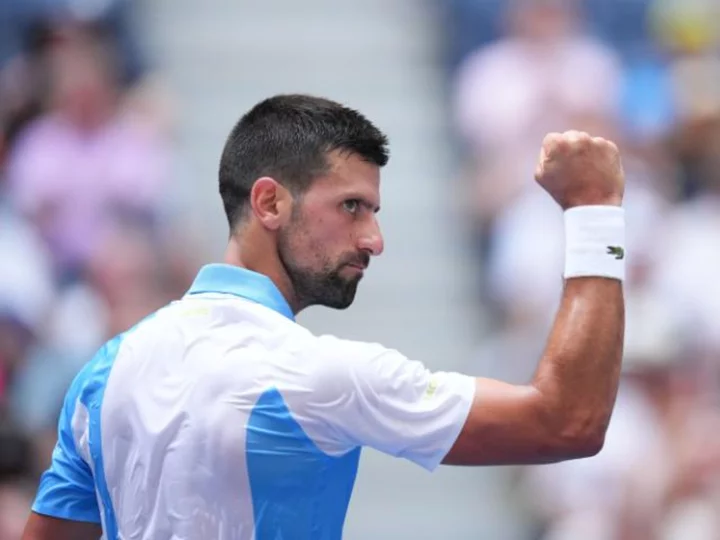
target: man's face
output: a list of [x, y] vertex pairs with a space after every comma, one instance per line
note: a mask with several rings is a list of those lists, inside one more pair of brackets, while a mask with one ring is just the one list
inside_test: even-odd
[[308, 190], [294, 204], [292, 220], [279, 233], [278, 249], [280, 258], [292, 282], [297, 301], [303, 307], [318, 305], [342, 309], [351, 305], [359, 282], [372, 257], [383, 251], [383, 239], [375, 216], [380, 204], [379, 185], [379, 168], [355, 155], [332, 153], [327, 157], [330, 165], [328, 173], [316, 179]]

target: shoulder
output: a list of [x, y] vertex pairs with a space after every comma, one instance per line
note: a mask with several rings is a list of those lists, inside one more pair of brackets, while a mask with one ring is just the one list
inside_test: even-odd
[[155, 345], [152, 340], [167, 339], [167, 332], [168, 328], [161, 315], [167, 311], [167, 306], [149, 315], [127, 330], [116, 335], [104, 343], [78, 373], [68, 389], [66, 403], [70, 400], [73, 404], [79, 400], [83, 405], [88, 406], [92, 404], [94, 400], [99, 399], [105, 387], [112, 368], [119, 355], [130, 348], [129, 353], [136, 352], [138, 348], [142, 349], [149, 344]]
[[65, 408], [65, 413], [74, 418], [77, 405], [80, 404], [87, 408], [93, 406], [98, 398], [98, 394], [104, 389], [111, 367], [126, 335], [124, 332], [116, 336], [108, 341], [97, 351], [93, 357], [78, 373], [73, 380], [66, 395]]
[[295, 336], [298, 347], [294, 353], [306, 361], [333, 366], [341, 366], [344, 370], [349, 368], [358, 369], [372, 363], [377, 358], [395, 352], [378, 343], [345, 339], [331, 335], [315, 335], [308, 332], [296, 332]]
[[320, 335], [318, 336], [312, 336], [311, 351], [321, 357], [341, 359], [349, 363], [363, 364], [385, 354], [396, 352], [376, 342], [367, 342], [345, 339], [330, 335]]
[[400, 352], [375, 342], [366, 342], [344, 339], [329, 335], [313, 336], [308, 337], [307, 345], [299, 353], [304, 362], [315, 366], [314, 375], [320, 388], [327, 388], [331, 391], [354, 389], [358, 391], [373, 389], [377, 391], [399, 385], [405, 380], [416, 379], [428, 370], [421, 362], [410, 360]]

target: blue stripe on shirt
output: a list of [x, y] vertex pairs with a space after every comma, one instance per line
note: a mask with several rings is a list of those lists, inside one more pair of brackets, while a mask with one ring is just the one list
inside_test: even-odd
[[305, 433], [292, 415], [279, 391], [271, 388], [260, 396], [248, 420], [246, 442], [246, 459], [252, 498], [256, 540], [340, 540], [342, 530], [358, 467], [360, 447], [338, 458], [323, 453]]

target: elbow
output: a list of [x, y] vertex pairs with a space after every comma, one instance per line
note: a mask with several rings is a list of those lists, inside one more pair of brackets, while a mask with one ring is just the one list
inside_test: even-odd
[[551, 421], [545, 424], [550, 461], [561, 461], [591, 457], [597, 455], [602, 449], [604, 445], [608, 422], [608, 418], [604, 415], [581, 413], [554, 415]]
[[592, 431], [574, 436], [571, 440], [565, 442], [565, 452], [570, 456], [566, 459], [576, 459], [592, 457], [600, 453], [603, 448], [605, 440], [605, 430], [599, 428]]
[[604, 445], [607, 428], [607, 423], [601, 421], [575, 420], [562, 427], [556, 439], [559, 452], [564, 460], [586, 458], [597, 455], [602, 449]]

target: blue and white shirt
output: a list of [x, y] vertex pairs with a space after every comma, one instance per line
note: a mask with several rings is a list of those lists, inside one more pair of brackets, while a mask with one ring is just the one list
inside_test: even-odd
[[289, 305], [268, 277], [246, 270], [219, 264], [203, 267], [187, 294], [107, 343], [77, 376], [68, 391], [59, 422], [59, 436], [49, 470], [43, 475], [33, 510], [41, 514], [64, 519], [102, 523], [105, 539], [146, 539], [171, 538], [190, 540], [340, 539], [363, 445], [410, 460], [429, 470], [438, 466], [460, 433], [474, 397], [474, 378], [456, 373], [429, 372], [423, 365], [379, 345], [314, 335], [296, 323]]

